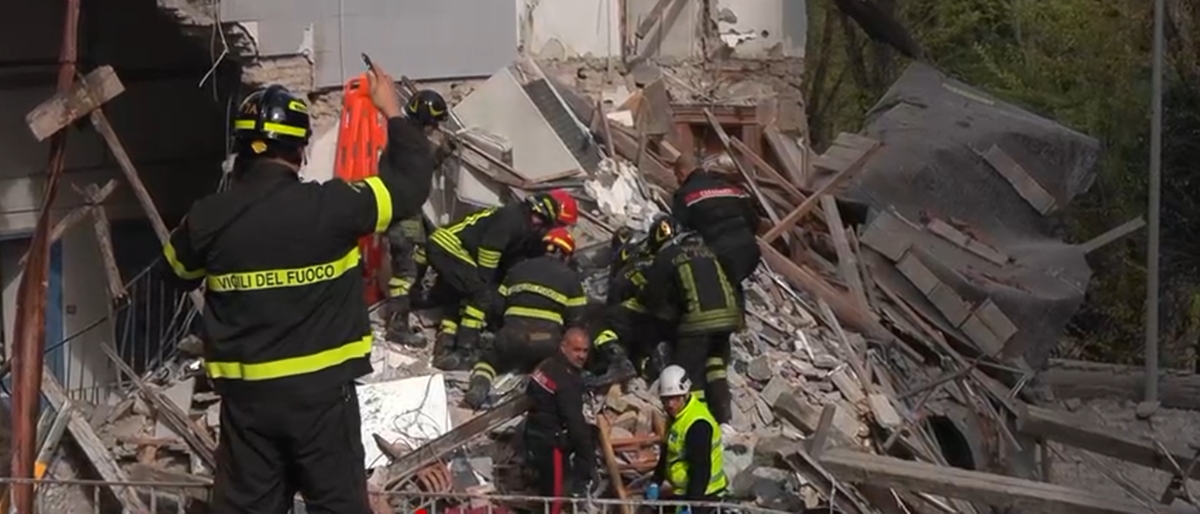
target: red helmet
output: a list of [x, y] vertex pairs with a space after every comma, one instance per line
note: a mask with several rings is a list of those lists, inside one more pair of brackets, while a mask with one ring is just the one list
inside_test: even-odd
[[554, 189], [549, 191], [549, 195], [554, 199], [558, 207], [556, 216], [558, 223], [565, 225], [573, 225], [578, 221], [579, 211], [577, 202], [569, 192], [563, 189]]
[[543, 236], [542, 240], [547, 246], [547, 251], [558, 250], [563, 254], [569, 256], [574, 253], [576, 244], [573, 237], [567, 228], [559, 226], [551, 229]]

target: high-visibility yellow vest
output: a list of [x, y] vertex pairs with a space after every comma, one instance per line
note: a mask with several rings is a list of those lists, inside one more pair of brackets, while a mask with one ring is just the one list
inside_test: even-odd
[[689, 472], [685, 457], [686, 435], [692, 424], [702, 420], [707, 422], [712, 426], [711, 457], [711, 472], [709, 482], [705, 491], [705, 495], [717, 495], [727, 488], [728, 482], [723, 470], [723, 452], [722, 439], [719, 425], [709, 410], [705, 401], [699, 397], [699, 393], [690, 393], [684, 407], [674, 419], [668, 432], [666, 448], [667, 454], [667, 479], [674, 490], [682, 493], [687, 487]]

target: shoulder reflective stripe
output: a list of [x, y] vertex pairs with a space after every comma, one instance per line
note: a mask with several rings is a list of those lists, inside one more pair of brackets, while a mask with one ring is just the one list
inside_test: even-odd
[[496, 208], [493, 207], [468, 215], [458, 222], [452, 225], [445, 227], [439, 230], [444, 230], [452, 234], [456, 235], [466, 228], [491, 215], [496, 212]]
[[260, 363], [216, 362], [206, 362], [205, 367], [210, 377], [217, 379], [234, 379], [250, 381], [267, 380], [312, 373], [341, 364], [352, 359], [369, 356], [372, 344], [372, 336], [368, 334], [362, 338], [331, 349], [308, 355]]
[[498, 267], [501, 257], [501, 252], [487, 248], [480, 247], [477, 252], [478, 253], [477, 260], [479, 266], [487, 268], [494, 268]]
[[377, 213], [375, 232], [380, 233], [385, 232], [392, 221], [393, 217], [393, 205], [390, 193], [385, 186], [380, 178], [375, 176], [365, 178], [364, 180], [373, 192], [376, 201]]
[[268, 270], [207, 276], [206, 283], [210, 292], [248, 291], [290, 287], [305, 286], [320, 282], [330, 281], [339, 277], [349, 270], [357, 267], [360, 259], [359, 249], [356, 247], [343, 257], [334, 261], [300, 268]]
[[506, 308], [504, 316], [512, 316], [530, 318], [545, 320], [554, 322], [560, 324], [564, 323], [561, 314], [549, 310], [515, 306]]
[[466, 252], [457, 236], [443, 228], [435, 231], [430, 235], [430, 242], [450, 254], [462, 261], [472, 266], [477, 266], [475, 260]]
[[188, 270], [179, 260], [175, 249], [171, 243], [167, 242], [164, 246], [163, 251], [164, 258], [175, 274], [182, 279], [189, 280], [197, 279], [205, 276], [206, 272], [204, 269]]
[[567, 298], [564, 304], [569, 307], [574, 307], [585, 306], [587, 303], [587, 296], [580, 296], [578, 297]]

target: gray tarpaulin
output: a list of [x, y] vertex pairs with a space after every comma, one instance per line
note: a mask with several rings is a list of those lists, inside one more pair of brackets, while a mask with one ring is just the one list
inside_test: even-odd
[[[888, 238], [912, 243], [908, 250], [973, 310], [990, 298], [1019, 330], [1004, 345], [1006, 357], [1022, 356], [1036, 369], [1048, 357], [1066, 323], [1082, 303], [1091, 272], [1082, 250], [1061, 240], [1057, 212], [1091, 185], [1099, 147], [1097, 140], [1006, 103], [922, 64], [912, 64], [867, 116], [866, 135], [884, 143], [847, 190], [848, 196], [872, 206], [871, 220], [890, 215], [901, 223], [889, 223]], [[953, 322], [894, 266], [895, 259], [876, 252], [864, 252], [876, 271], [876, 277], [960, 339], [971, 340], [961, 322]], [[1009, 258], [1001, 265], [965, 250], [928, 230], [928, 222], [940, 219]], [[1043, 195], [1030, 201], [985, 156], [998, 151], [1030, 176]]]

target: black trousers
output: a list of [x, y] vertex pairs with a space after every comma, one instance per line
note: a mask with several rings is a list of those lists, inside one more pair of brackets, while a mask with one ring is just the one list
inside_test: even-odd
[[710, 245], [711, 249], [716, 256], [731, 283], [740, 290], [741, 282], [750, 277], [758, 266], [761, 259], [761, 252], [754, 238], [750, 238], [745, 241], [730, 241], [722, 240]]
[[489, 361], [498, 368], [498, 373], [513, 370], [523, 373], [529, 373], [542, 361], [556, 353], [561, 341], [563, 330], [562, 325], [548, 321], [509, 316], [504, 318], [504, 325], [496, 334], [493, 351], [488, 354]]
[[[431, 295], [439, 301], [458, 302], [459, 313], [448, 313], [451, 319], [460, 316], [453, 323], [454, 331], [460, 331], [464, 328], [477, 334], [492, 309], [493, 299], [499, 294], [483, 279], [477, 266], [467, 263], [447, 251], [431, 241], [426, 248], [427, 261], [437, 271], [437, 282]], [[450, 329], [450, 323], [444, 323], [444, 328]]]
[[370, 514], [358, 400], [353, 384], [346, 384], [306, 397], [248, 401], [228, 397], [223, 399], [220, 410], [221, 427], [211, 513], [216, 514], [287, 514], [292, 508], [294, 495], [299, 491], [305, 500], [307, 511], [313, 514]]
[[683, 335], [676, 337], [671, 354], [672, 363], [681, 366], [686, 372], [692, 383], [692, 391], [703, 391], [711, 412], [718, 423], [728, 423], [732, 416], [732, 396], [727, 377], [727, 368], [731, 355], [731, 332], [717, 332], [719, 333]]
[[423, 220], [421, 214], [412, 218], [396, 221], [388, 229], [386, 234], [388, 240], [391, 274], [389, 281], [389, 298], [409, 295], [412, 289], [419, 282], [423, 265], [418, 259], [418, 249], [423, 247], [426, 243], [426, 234]]
[[[531, 445], [527, 444], [526, 465], [534, 469], [536, 476], [536, 488], [538, 496], [558, 498], [566, 497], [576, 492], [582, 484], [574, 467], [569, 452], [557, 447], [540, 445]], [[569, 505], [562, 501], [552, 501], [549, 507], [548, 514], [558, 514], [572, 511]]]

